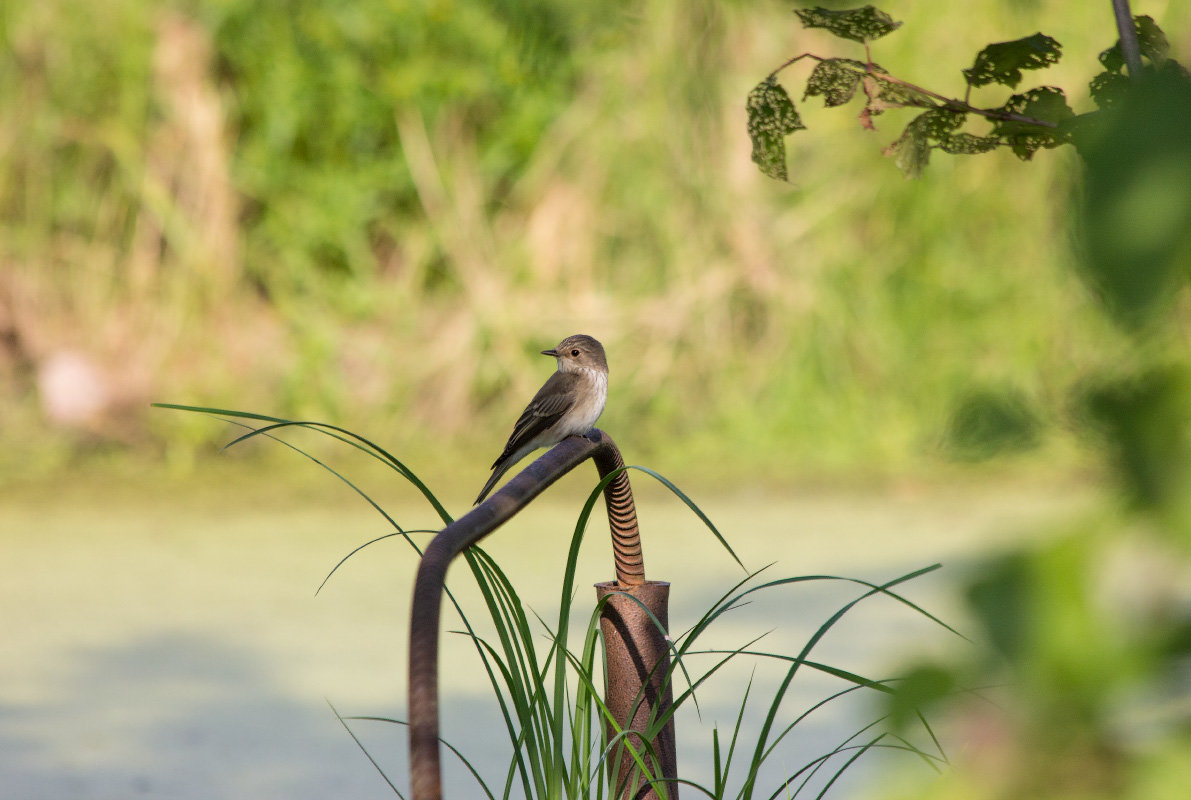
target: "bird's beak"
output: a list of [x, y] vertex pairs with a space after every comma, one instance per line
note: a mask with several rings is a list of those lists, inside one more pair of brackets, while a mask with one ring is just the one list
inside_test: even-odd
[[552, 348], [547, 350], [539, 351], [544, 355], [555, 357], [557, 358], [560, 355], [557, 350]]

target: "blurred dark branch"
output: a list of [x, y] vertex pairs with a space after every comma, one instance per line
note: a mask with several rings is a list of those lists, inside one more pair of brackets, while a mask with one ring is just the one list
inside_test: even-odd
[[1121, 51], [1131, 78], [1135, 80], [1140, 79], [1142, 67], [1140, 48], [1128, 0], [1112, 0], [1116, 24], [1118, 31]]

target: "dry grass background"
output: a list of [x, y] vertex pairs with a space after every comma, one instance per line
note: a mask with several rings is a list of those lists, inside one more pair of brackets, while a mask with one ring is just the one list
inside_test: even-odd
[[[906, 183], [880, 151], [910, 117], [894, 111], [879, 119], [877, 135], [860, 130], [852, 112], [801, 104], [810, 129], [791, 140], [791, 186], [768, 182], [750, 164], [742, 101], [749, 87], [795, 51], [850, 53], [847, 45], [801, 29], [784, 4], [625, 2], [595, 12], [557, 3], [297, 3], [263, 10], [239, 1], [154, 4], [117, 0], [100, 16], [65, 1], [6, 6], [0, 34], [0, 299], [0, 425], [6, 474], [56, 470], [87, 454], [163, 454], [183, 466], [208, 452], [223, 432], [211, 423], [148, 410], [150, 400], [186, 402], [329, 420], [418, 452], [440, 443], [453, 454], [498, 448], [507, 424], [549, 369], [533, 353], [580, 330], [602, 338], [610, 352], [614, 386], [604, 425], [636, 455], [685, 470], [702, 458], [727, 474], [900, 471], [929, 463], [955, 399], [976, 386], [1006, 387], [1026, 397], [1050, 426], [1047, 456], [1071, 452], [1061, 420], [1067, 390], [1084, 371], [1112, 359], [1117, 342], [1071, 269], [1067, 229], [1072, 153], [1044, 152], [1028, 165], [1003, 154], [964, 159], [937, 156], [924, 180]], [[941, 10], [897, 1], [886, 8], [906, 25], [873, 50], [885, 67], [942, 92], [962, 93], [959, 71], [984, 44], [1044, 30], [1065, 44], [1065, 59], [1038, 81], [1066, 86], [1079, 107], [1098, 52], [1113, 40], [1109, 9], [992, 1]], [[1136, 12], [1155, 14], [1169, 31], [1187, 30], [1185, 9], [1156, 2]]]

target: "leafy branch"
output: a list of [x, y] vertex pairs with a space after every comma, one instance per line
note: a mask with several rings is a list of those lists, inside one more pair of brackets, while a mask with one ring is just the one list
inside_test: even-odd
[[[804, 27], [823, 29], [840, 38], [864, 45], [864, 59], [826, 57], [807, 52], [789, 58], [747, 95], [748, 129], [753, 150], [752, 157], [765, 175], [787, 181], [785, 137], [807, 127], [778, 77], [781, 72], [804, 59], [814, 61], [802, 99], [820, 95], [826, 107], [845, 105], [861, 90], [866, 98], [858, 119], [863, 128], [875, 130], [874, 118], [888, 109], [911, 107], [924, 109], [883, 152], [894, 159], [907, 177], [919, 177], [934, 151], [971, 155], [1008, 147], [1021, 159], [1030, 160], [1037, 151], [1072, 143], [1072, 136], [1097, 113], [1076, 114], [1069, 106], [1063, 89], [1044, 85], [1011, 95], [996, 108], [971, 105], [971, 89], [995, 83], [1015, 90], [1023, 78], [1023, 70], [1039, 70], [1059, 61], [1063, 50], [1060, 42], [1040, 32], [1020, 39], [987, 45], [976, 55], [971, 66], [961, 70], [966, 86], [963, 98], [950, 97], [896, 77], [872, 59], [870, 43], [893, 32], [902, 24], [872, 5], [850, 10], [796, 9]], [[1118, 102], [1129, 80], [1121, 70], [1132, 60], [1133, 47], [1127, 36], [1124, 50], [1120, 42], [1099, 54], [1103, 69], [1090, 83], [1092, 99], [1101, 110]], [[1152, 69], [1181, 68], [1168, 58], [1168, 40], [1149, 16], [1132, 17], [1138, 64], [1144, 56]], [[981, 136], [961, 129], [972, 115], [992, 123], [991, 130]]]

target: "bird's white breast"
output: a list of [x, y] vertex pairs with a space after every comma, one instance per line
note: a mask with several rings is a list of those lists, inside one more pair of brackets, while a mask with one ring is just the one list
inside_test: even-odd
[[563, 436], [575, 434], [585, 434], [593, 427], [604, 409], [606, 403], [608, 386], [608, 377], [606, 373], [599, 370], [583, 368], [579, 370], [588, 386], [581, 400], [577, 403], [573, 413], [567, 415], [567, 421], [571, 423]]

